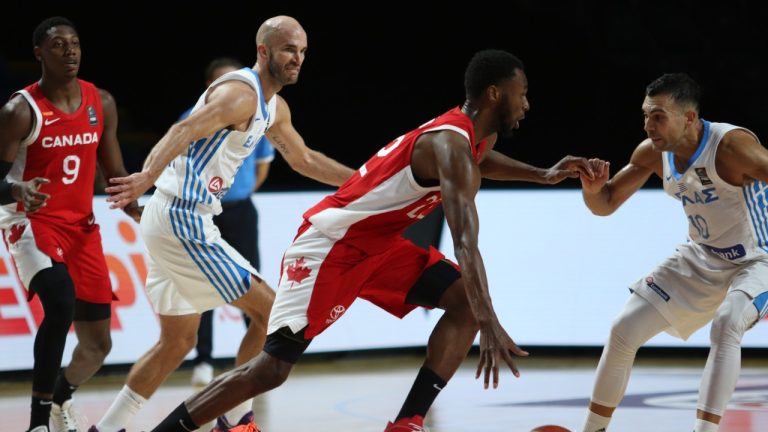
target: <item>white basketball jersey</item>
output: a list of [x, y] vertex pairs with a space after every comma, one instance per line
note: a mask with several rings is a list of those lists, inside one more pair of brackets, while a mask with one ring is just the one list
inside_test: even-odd
[[221, 129], [210, 136], [191, 143], [187, 151], [175, 158], [165, 169], [155, 184], [158, 189], [170, 195], [180, 198], [191, 206], [196, 204], [209, 207], [214, 214], [219, 214], [221, 210], [220, 198], [224, 196], [229, 189], [237, 171], [244, 161], [253, 151], [267, 129], [274, 123], [276, 115], [276, 96], [265, 102], [258, 76], [255, 71], [249, 68], [244, 68], [223, 75], [211, 84], [207, 90], [200, 97], [191, 111], [193, 113], [204, 105], [208, 89], [224, 81], [235, 80], [247, 83], [257, 92], [259, 103], [248, 129], [244, 132], [228, 129]]
[[716, 170], [716, 157], [719, 144], [727, 132], [736, 129], [742, 129], [754, 135], [751, 131], [730, 124], [709, 122], [702, 120], [704, 127], [703, 136], [698, 148], [682, 173], [678, 172], [675, 166], [673, 152], [662, 152], [664, 184], [665, 192], [681, 201], [689, 222], [689, 237], [713, 253], [726, 260], [737, 263], [765, 257], [768, 252], [768, 197], [767, 193], [768, 185], [761, 181], [753, 181], [743, 186], [734, 186], [721, 179]]

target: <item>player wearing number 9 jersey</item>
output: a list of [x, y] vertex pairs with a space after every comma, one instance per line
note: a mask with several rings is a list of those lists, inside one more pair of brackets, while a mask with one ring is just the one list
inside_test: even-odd
[[[59, 16], [43, 21], [33, 33], [34, 54], [42, 66], [42, 79], [13, 94], [0, 113], [0, 178], [4, 179], [0, 187], [0, 227], [20, 279], [29, 292], [30, 300], [36, 293], [42, 304], [45, 316], [35, 337], [31, 431], [47, 431], [49, 416], [54, 430], [77, 430], [70, 403], [72, 392], [97, 371], [111, 348], [110, 324], [112, 289], [101, 244], [101, 237], [92, 210], [94, 181], [97, 161], [107, 177], [126, 174], [116, 136], [117, 114], [114, 100], [110, 94], [77, 77], [81, 55], [79, 37], [71, 22]], [[78, 340], [70, 365], [56, 378], [61, 363], [67, 332], [74, 321]], [[137, 220], [139, 209], [134, 203], [127, 212]]]
[[[632, 295], [614, 324], [599, 365], [588, 414], [583, 430], [587, 432], [605, 431], [615, 408], [623, 397], [636, 351], [645, 342], [663, 330], [684, 340], [712, 319], [711, 348], [700, 387], [694, 432], [715, 432], [739, 377], [741, 341], [743, 334], [768, 312], [768, 214], [765, 207], [768, 188], [768, 153], [753, 133], [746, 129], [724, 123], [707, 122], [699, 117], [700, 87], [686, 74], [665, 74], [647, 86], [643, 108], [647, 138], [635, 149], [629, 164], [608, 180], [608, 166], [602, 161], [592, 162], [596, 180], [582, 179], [584, 201], [595, 214], [607, 215], [613, 212], [654, 174], [663, 179], [665, 191], [680, 202], [689, 222], [689, 242], [678, 247], [676, 252], [648, 274], [631, 286]], [[661, 426], [649, 424], [647, 430], [659, 430]]]

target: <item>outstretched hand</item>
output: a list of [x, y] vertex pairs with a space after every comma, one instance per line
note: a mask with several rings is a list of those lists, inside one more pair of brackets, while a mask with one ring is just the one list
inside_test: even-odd
[[13, 184], [12, 191], [12, 195], [18, 202], [22, 202], [25, 213], [33, 213], [46, 205], [46, 201], [50, 198], [50, 195], [39, 191], [40, 185], [51, 183], [47, 178], [37, 177], [26, 181]]
[[546, 171], [545, 178], [547, 184], [556, 184], [567, 178], [582, 178], [594, 179], [594, 173], [592, 167], [586, 158], [567, 155]]
[[519, 348], [503, 328], [495, 317], [489, 323], [480, 327], [480, 359], [477, 367], [475, 379], [479, 379], [481, 372], [484, 376], [484, 389], [488, 389], [491, 375], [493, 376], [493, 389], [497, 388], [499, 381], [499, 360], [503, 360], [511, 370], [516, 378], [521, 376], [512, 358], [512, 354], [523, 357], [528, 356], [529, 353]]
[[584, 192], [592, 194], [598, 193], [607, 182], [609, 178], [610, 163], [601, 159], [593, 158], [588, 161], [591, 168], [594, 173], [594, 178], [590, 179], [589, 178], [581, 177], [582, 188]]
[[109, 195], [106, 201], [111, 203], [110, 208], [113, 209], [119, 208], [123, 209], [130, 204], [134, 202], [149, 189], [153, 185], [154, 181], [150, 176], [148, 172], [142, 171], [143, 172], [134, 173], [126, 177], [111, 178], [109, 181], [112, 185], [104, 189]]

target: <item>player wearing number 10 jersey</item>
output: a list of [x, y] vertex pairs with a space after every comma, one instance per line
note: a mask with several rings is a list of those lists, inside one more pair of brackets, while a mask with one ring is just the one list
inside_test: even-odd
[[[685, 74], [665, 74], [647, 86], [643, 106], [647, 138], [637, 146], [629, 163], [609, 180], [607, 164], [591, 160], [596, 176], [595, 180], [582, 178], [584, 201], [595, 214], [607, 215], [613, 212], [654, 174], [663, 179], [665, 191], [680, 201], [689, 222], [689, 242], [678, 247], [675, 253], [631, 287], [632, 294], [613, 326], [598, 367], [597, 376], [583, 432], [606, 431], [614, 410], [624, 395], [635, 355], [640, 346], [663, 330], [684, 340], [712, 319], [710, 335], [711, 348], [700, 386], [693, 432], [716, 432], [721, 418], [734, 391], [739, 375], [742, 336], [768, 311], [768, 216], [765, 203], [768, 196], [768, 153], [755, 134], [744, 128], [722, 123], [709, 122], [698, 117], [701, 94], [698, 84]], [[659, 426], [649, 422], [646, 430], [660, 430]]]
[[[0, 112], [0, 190], [0, 228], [21, 280], [31, 297], [37, 294], [43, 306], [44, 318], [35, 337], [31, 419], [29, 430], [36, 432], [47, 432], [50, 418], [53, 430], [79, 430], [71, 409], [71, 396], [75, 389], [98, 370], [111, 347], [110, 326], [112, 291], [97, 225], [92, 210], [94, 181], [97, 161], [107, 177], [126, 174], [116, 136], [117, 118], [115, 103], [110, 94], [77, 77], [81, 55], [79, 37], [71, 22], [60, 16], [42, 21], [33, 34], [34, 52], [42, 67], [42, 79], [14, 94]], [[71, 363], [57, 378], [68, 331], [73, 321], [78, 339]], [[127, 212], [136, 219], [139, 211], [134, 203]]]

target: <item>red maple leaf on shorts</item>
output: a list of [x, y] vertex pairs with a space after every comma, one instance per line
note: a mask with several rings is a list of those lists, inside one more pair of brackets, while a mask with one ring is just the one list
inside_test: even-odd
[[21, 237], [26, 228], [26, 224], [17, 224], [10, 227], [10, 233], [7, 238], [8, 242], [12, 244], [16, 243]]
[[[305, 262], [303, 257], [301, 257], [292, 264], [288, 266], [287, 271], [287, 276], [288, 280], [297, 283], [301, 283], [302, 280], [309, 276], [311, 272], [310, 268], [304, 266]], [[291, 286], [293, 286], [293, 282]]]

